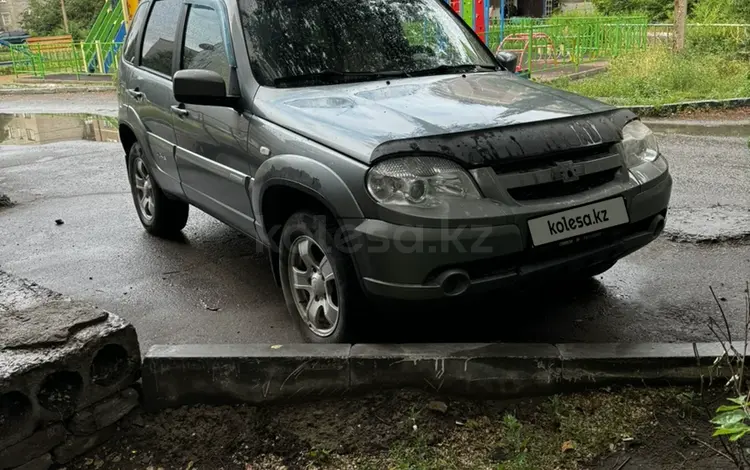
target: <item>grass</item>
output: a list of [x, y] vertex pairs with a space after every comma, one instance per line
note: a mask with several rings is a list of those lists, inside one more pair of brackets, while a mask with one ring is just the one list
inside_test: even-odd
[[550, 83], [554, 86], [616, 105], [657, 105], [707, 99], [723, 99], [743, 97], [750, 97], [750, 61], [744, 60], [723, 59], [714, 55], [702, 55], [688, 52], [681, 54], [675, 54], [667, 48], [652, 47], [647, 50], [627, 55], [614, 59], [610, 64], [608, 72], [586, 79], [575, 81], [563, 79]]

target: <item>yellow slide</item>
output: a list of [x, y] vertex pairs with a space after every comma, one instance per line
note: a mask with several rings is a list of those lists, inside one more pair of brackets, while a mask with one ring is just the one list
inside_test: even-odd
[[127, 5], [126, 14], [126, 21], [128, 25], [132, 19], [135, 13], [139, 0], [126, 0], [126, 7]]

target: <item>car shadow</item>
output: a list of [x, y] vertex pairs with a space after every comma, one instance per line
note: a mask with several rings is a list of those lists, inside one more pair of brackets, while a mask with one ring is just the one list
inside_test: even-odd
[[[577, 282], [533, 285], [521, 290], [491, 292], [485, 295], [433, 302], [390, 302], [386, 304], [368, 301], [368, 311], [360, 312], [364, 320], [358, 343], [479, 342], [539, 342], [612, 341], [619, 333], [610, 329], [608, 315], [626, 315], [633, 309], [625, 301], [619, 300], [613, 291], [598, 279], [593, 278]], [[233, 303], [247, 309], [245, 322], [263, 330], [269, 320], [290, 329], [283, 337], [299, 337], [292, 332], [294, 326], [284, 304], [280, 288], [275, 285], [267, 257], [258, 243], [220, 223], [209, 229], [185, 234], [184, 241], [166, 241], [161, 247], [190, 259], [190, 274], [171, 276], [171, 282], [187, 292], [199, 290], [218, 305]], [[254, 342], [252, 334], [247, 342]]]
[[[392, 305], [376, 308], [369, 316], [374, 321], [368, 321], [367, 332], [363, 337], [363, 342], [388, 342], [398, 343], [421, 342], [554, 342], [569, 341], [581, 335], [585, 317], [611, 303], [613, 299], [604, 284], [594, 278], [574, 283], [531, 287], [518, 291], [497, 291], [479, 296], [434, 303], [416, 302], [405, 305]], [[586, 341], [605, 341], [610, 335], [606, 332], [586, 332]]]

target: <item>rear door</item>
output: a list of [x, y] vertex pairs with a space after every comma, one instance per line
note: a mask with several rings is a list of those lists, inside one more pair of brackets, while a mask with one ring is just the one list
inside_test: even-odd
[[[252, 172], [247, 150], [247, 140], [249, 121], [241, 112], [227, 107], [180, 104], [173, 109], [177, 143], [176, 158], [186, 196], [195, 204], [225, 222], [250, 235], [255, 235], [249, 192]], [[177, 69], [201, 69], [214, 71], [223, 77], [226, 84], [230, 84], [230, 66], [235, 63], [232, 43], [228, 25], [228, 15], [223, 3], [215, 0], [188, 0], [185, 15], [184, 29], [180, 38], [180, 56], [176, 61]]]
[[[172, 188], [179, 189], [179, 174], [174, 157], [175, 139], [171, 106], [177, 104], [173, 96], [172, 87], [173, 63], [177, 33], [178, 16], [182, 7], [182, 0], [153, 0], [142, 36], [142, 42], [138, 57], [135, 61], [136, 69], [132, 71], [127, 82], [127, 93], [147, 135], [148, 145], [155, 164], [161, 172], [157, 172], [157, 181], [170, 192], [175, 192]], [[171, 181], [161, 181], [165, 175]]]

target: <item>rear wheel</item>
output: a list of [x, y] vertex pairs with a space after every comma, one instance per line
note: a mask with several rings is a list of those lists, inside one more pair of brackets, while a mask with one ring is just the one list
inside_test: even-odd
[[128, 156], [128, 172], [132, 195], [139, 218], [145, 229], [153, 235], [164, 237], [171, 237], [180, 232], [186, 225], [189, 213], [189, 205], [181, 201], [169, 199], [156, 182], [145, 158], [142, 146], [137, 142], [131, 146]]
[[361, 314], [362, 294], [350, 256], [334, 244], [338, 227], [330, 216], [308, 212], [298, 212], [290, 217], [283, 228], [279, 250], [279, 268], [282, 287], [287, 307], [305, 340], [316, 343], [332, 343], [351, 342], [355, 335], [355, 315]]

